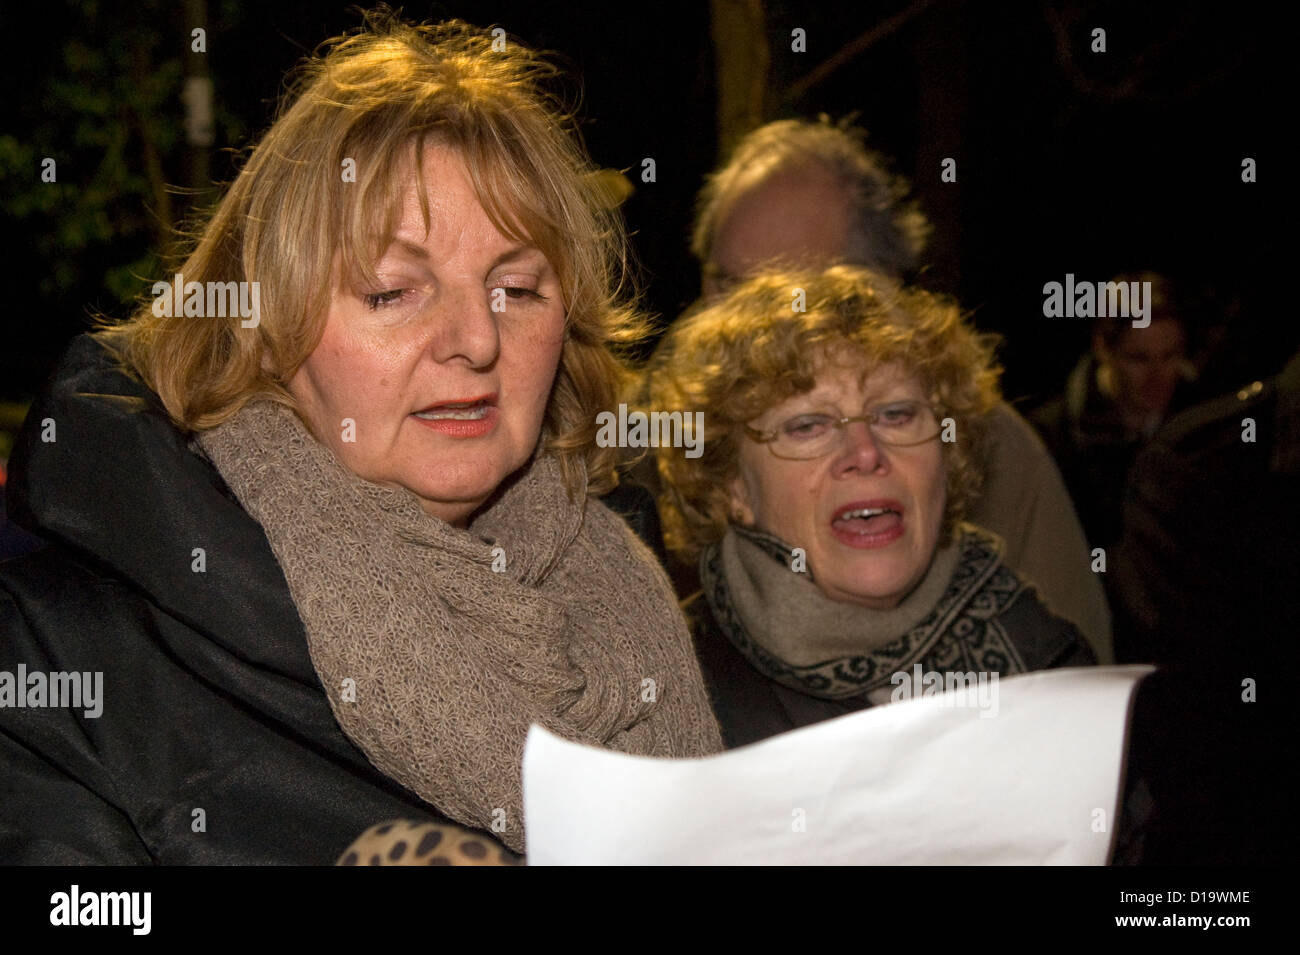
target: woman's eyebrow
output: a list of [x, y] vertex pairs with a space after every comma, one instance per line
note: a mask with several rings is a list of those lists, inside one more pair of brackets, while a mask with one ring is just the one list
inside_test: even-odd
[[[511, 264], [534, 255], [542, 256], [541, 251], [535, 246], [521, 243], [513, 245], [502, 252], [493, 261], [490, 268], [494, 269], [502, 265]], [[390, 243], [386, 255], [395, 251], [408, 257], [424, 261], [428, 261], [429, 253], [425, 246], [412, 240], [395, 236]]]
[[818, 395], [809, 393], [796, 397], [800, 400], [794, 402], [793, 414], [800, 415], [816, 411], [822, 411], [839, 410], [838, 402], [830, 396], [824, 394]]
[[[906, 401], [924, 401], [925, 399], [913, 393], [913, 389], [903, 385], [893, 385], [875, 389], [867, 393], [862, 404], [866, 409]], [[821, 394], [813, 392], [800, 396], [807, 410], [793, 412], [797, 414], [804, 414], [811, 410], [826, 409], [833, 409], [844, 415], [840, 399], [829, 394]]]
[[536, 246], [525, 244], [517, 244], [502, 252], [493, 262], [491, 268], [494, 269], [502, 265], [512, 264], [535, 255], [540, 256], [545, 263], [545, 257]]
[[408, 257], [424, 261], [428, 259], [428, 250], [421, 243], [395, 236], [388, 245], [385, 255], [391, 254], [395, 251], [403, 254]]
[[911, 401], [924, 400], [917, 389], [907, 386], [896, 386], [879, 390], [868, 396], [867, 404], [888, 404], [903, 401]]

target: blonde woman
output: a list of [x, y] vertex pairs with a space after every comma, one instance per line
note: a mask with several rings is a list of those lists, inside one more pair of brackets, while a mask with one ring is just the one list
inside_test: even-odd
[[53, 544], [0, 570], [0, 665], [30, 673], [78, 672], [99, 697], [92, 707], [0, 708], [0, 854], [6, 862], [331, 862], [363, 831], [384, 818], [451, 819], [524, 849], [519, 764], [528, 725], [538, 722], [571, 738], [643, 755], [694, 756], [720, 749], [718, 730], [667, 578], [642, 544], [594, 495], [614, 485], [613, 454], [593, 442], [597, 411], [614, 405], [620, 370], [608, 346], [638, 333], [637, 317], [620, 296], [624, 235], [592, 189], [590, 164], [545, 88], [552, 71], [537, 55], [459, 22], [416, 28], [385, 15], [329, 45], [296, 79], [283, 109], [180, 264], [128, 322], [76, 342], [31, 416], [13, 462], [14, 515]]

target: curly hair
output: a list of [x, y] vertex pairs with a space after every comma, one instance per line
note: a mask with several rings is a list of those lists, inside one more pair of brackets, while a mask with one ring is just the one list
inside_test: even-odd
[[[684, 561], [693, 561], [704, 547], [726, 534], [730, 499], [728, 487], [737, 474], [743, 426], [793, 396], [811, 391], [828, 362], [848, 363], [868, 374], [884, 365], [896, 365], [919, 379], [931, 403], [955, 424], [956, 441], [943, 443], [947, 498], [939, 545], [947, 544], [980, 486], [982, 451], [988, 417], [1000, 399], [994, 351], [998, 337], [973, 330], [952, 301], [855, 266], [838, 265], [823, 271], [776, 271], [756, 275], [723, 297], [682, 318], [670, 329], [646, 367], [641, 396], [650, 408], [705, 411], [703, 453], [693, 459], [667, 448], [658, 449], [657, 466], [665, 489], [659, 500], [668, 547]], [[804, 312], [792, 307], [799, 290], [804, 293]]]
[[[503, 235], [535, 245], [557, 270], [566, 309], [566, 338], [542, 427], [541, 448], [558, 454], [570, 491], [578, 491], [579, 462], [585, 463], [590, 494], [613, 487], [618, 450], [596, 444], [596, 411], [611, 404], [627, 381], [627, 371], [615, 350], [645, 337], [646, 325], [636, 308], [624, 226], [602, 195], [598, 178], [560, 96], [550, 91], [560, 70], [499, 30], [486, 31], [458, 21], [416, 26], [381, 7], [359, 30], [330, 40], [297, 71], [275, 120], [213, 211], [185, 240], [178, 267], [187, 281], [259, 282], [261, 323], [246, 329], [240, 322], [156, 315], [145, 300], [128, 320], [99, 331], [99, 339], [158, 395], [175, 425], [189, 433], [216, 427], [257, 396], [297, 407], [285, 384], [321, 341], [336, 259], [346, 278], [373, 280], [373, 266], [390, 241], [399, 212], [403, 177], [420, 173], [424, 148], [446, 145], [462, 154], [481, 205]], [[419, 190], [427, 227], [430, 215], [423, 188]], [[355, 182], [340, 174], [351, 165]]]

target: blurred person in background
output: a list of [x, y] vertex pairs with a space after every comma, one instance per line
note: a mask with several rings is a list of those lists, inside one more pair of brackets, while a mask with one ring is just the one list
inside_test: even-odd
[[[931, 226], [909, 198], [906, 182], [888, 173], [885, 160], [865, 148], [863, 131], [821, 121], [779, 120], [754, 130], [742, 139], [725, 165], [710, 175], [698, 198], [691, 248], [700, 261], [706, 301], [766, 265], [816, 267], [841, 262], [863, 266], [899, 280], [916, 274]], [[1008, 565], [1036, 584], [1047, 606], [1079, 627], [1102, 663], [1113, 662], [1110, 615], [1102, 585], [1092, 571], [1090, 552], [1061, 475], [1034, 429], [1007, 403], [999, 401], [988, 423], [989, 436], [975, 465], [984, 474], [982, 489], [970, 502], [970, 519], [1003, 537]]]
[[1070, 375], [1063, 392], [1030, 415], [1056, 460], [1077, 508], [1091, 547], [1111, 548], [1120, 539], [1123, 490], [1127, 474], [1138, 449], [1151, 438], [1168, 415], [1185, 405], [1192, 370], [1188, 359], [1187, 328], [1175, 306], [1172, 289], [1165, 277], [1149, 273], [1115, 277], [1114, 283], [1149, 282], [1150, 323], [1140, 328], [1127, 318], [1095, 318], [1091, 351], [1082, 357]]
[[1283, 730], [1295, 720], [1287, 710], [1285, 682], [1295, 663], [1295, 639], [1300, 630], [1300, 355], [1298, 351], [1275, 378], [1252, 382], [1174, 415], [1136, 455], [1123, 505], [1123, 532], [1108, 574], [1116, 612], [1116, 650], [1121, 662], [1155, 662], [1160, 669], [1144, 682], [1135, 704], [1132, 748], [1134, 769], [1151, 781], [1159, 811], [1152, 824], [1148, 860], [1156, 864], [1286, 864], [1297, 841], [1292, 794], [1283, 768], [1291, 758]]

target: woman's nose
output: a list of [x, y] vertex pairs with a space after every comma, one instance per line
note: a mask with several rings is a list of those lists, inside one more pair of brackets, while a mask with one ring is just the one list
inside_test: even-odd
[[[479, 284], [474, 289], [446, 290], [433, 304], [436, 313], [432, 321], [432, 337], [431, 346], [435, 359], [440, 363], [462, 361], [473, 368], [484, 368], [492, 364], [498, 356], [500, 345], [499, 321], [509, 307], [509, 300], [498, 296], [498, 301], [494, 302], [489, 291]], [[496, 311], [494, 306], [501, 308], [501, 312]]]
[[883, 447], [866, 421], [855, 421], [847, 424], [840, 430], [840, 443], [836, 452], [835, 465], [837, 471], [860, 470], [866, 472], [873, 472], [879, 469], [885, 462]]

